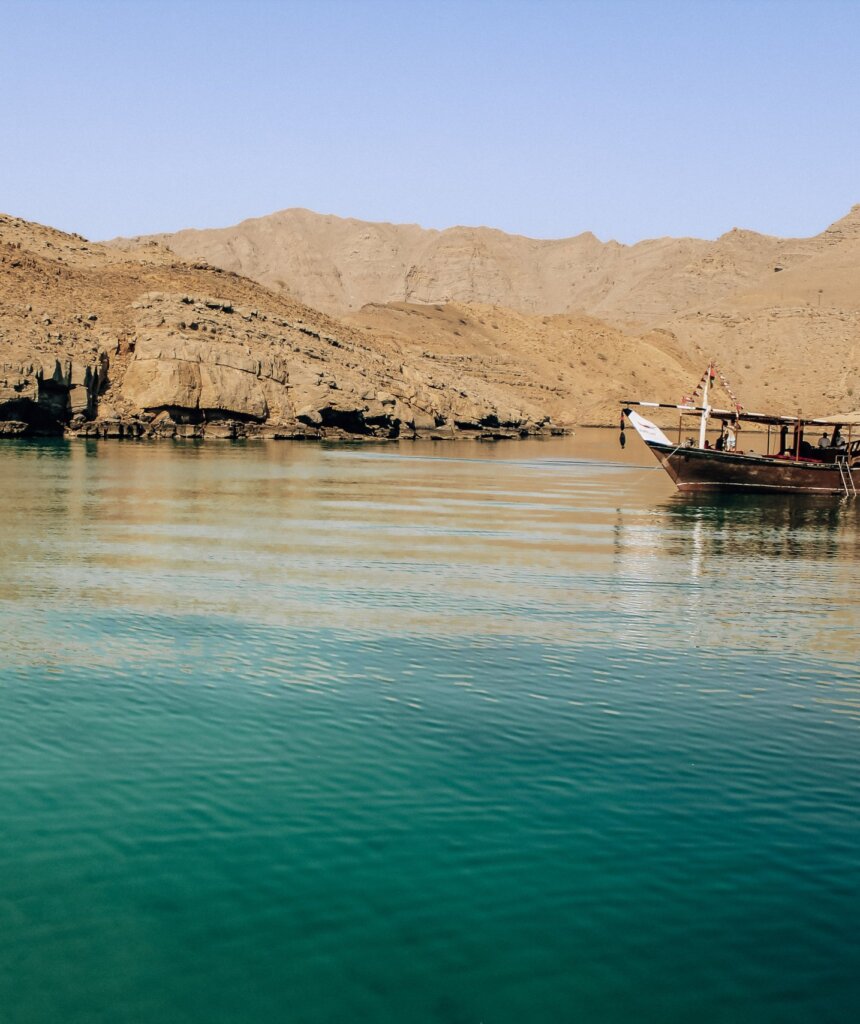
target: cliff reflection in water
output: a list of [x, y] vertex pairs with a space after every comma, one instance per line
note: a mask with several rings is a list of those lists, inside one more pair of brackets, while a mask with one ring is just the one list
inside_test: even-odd
[[858, 502], [801, 496], [679, 496], [658, 467], [632, 445], [621, 454], [609, 432], [592, 431], [570, 439], [497, 445], [424, 443], [346, 448], [273, 443], [250, 445], [79, 443], [4, 445], [0, 454], [15, 493], [4, 533], [0, 586], [10, 596], [36, 586], [50, 604], [80, 601], [181, 613], [240, 615], [254, 621], [309, 626], [328, 624], [363, 630], [426, 632], [433, 635], [514, 634], [571, 643], [614, 643], [618, 629], [636, 644], [671, 643], [693, 633], [701, 643], [745, 649], [790, 642], [848, 656], [856, 596]]

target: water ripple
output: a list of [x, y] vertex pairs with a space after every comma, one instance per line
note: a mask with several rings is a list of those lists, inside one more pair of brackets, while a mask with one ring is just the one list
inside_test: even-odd
[[13, 491], [0, 540], [0, 912], [0, 1020], [109, 1022], [374, 1021], [766, 1021], [851, 1020], [857, 1003], [860, 677], [857, 672], [858, 508], [817, 499], [681, 498], [635, 454], [586, 436], [513, 446], [425, 445], [341, 449], [313, 446], [0, 445], [0, 462]]

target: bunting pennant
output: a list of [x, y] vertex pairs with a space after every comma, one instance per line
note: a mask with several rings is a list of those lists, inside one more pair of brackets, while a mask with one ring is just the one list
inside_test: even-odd
[[695, 387], [690, 394], [682, 397], [681, 404], [692, 405], [703, 392], [705, 384], [710, 379], [711, 384], [717, 378], [731, 401], [736, 412], [740, 414], [743, 408], [721, 370], [712, 361]]
[[714, 366], [723, 387], [733, 403], [735, 410], [739, 415], [742, 411], [743, 407], [737, 398], [727, 380], [721, 371], [715, 366]]
[[713, 379], [713, 364], [710, 364], [695, 387], [689, 395], [682, 398], [682, 404], [694, 404], [695, 400], [703, 391], [704, 386], [709, 376]]

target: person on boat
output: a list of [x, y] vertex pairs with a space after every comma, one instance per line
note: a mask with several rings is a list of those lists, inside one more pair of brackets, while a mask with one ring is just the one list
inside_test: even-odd
[[841, 448], [846, 446], [841, 434], [841, 426], [835, 425], [830, 445], [833, 448]]
[[825, 449], [831, 447], [830, 439], [826, 431], [824, 431], [821, 436], [816, 446], [820, 449]]
[[724, 429], [721, 429], [720, 436], [716, 439], [714, 447], [716, 451], [723, 451], [725, 447], [725, 434]]
[[788, 426], [784, 424], [781, 428], [780, 433], [780, 446], [779, 455], [784, 455], [786, 452], [787, 444]]
[[726, 431], [726, 435], [724, 443], [724, 447], [726, 451], [734, 451], [736, 448], [736, 439], [737, 425], [734, 423], [728, 423], [725, 425]]

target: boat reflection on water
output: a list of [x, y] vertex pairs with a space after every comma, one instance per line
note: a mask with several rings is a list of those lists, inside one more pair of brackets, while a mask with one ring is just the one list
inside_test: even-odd
[[670, 519], [696, 527], [707, 527], [701, 532], [713, 552], [745, 558], [761, 555], [764, 548], [770, 556], [814, 558], [830, 558], [847, 555], [846, 546], [855, 555], [860, 548], [856, 530], [859, 521], [857, 503], [845, 500], [834, 502], [831, 496], [788, 494], [751, 494], [731, 492], [706, 492], [690, 493], [676, 492], [658, 507]]
[[856, 613], [857, 567], [860, 554], [860, 517], [856, 502], [811, 495], [771, 495], [719, 492], [677, 493], [651, 505], [647, 516], [631, 518], [629, 511], [619, 510], [614, 533], [617, 577], [628, 581], [621, 606], [632, 622], [633, 631], [664, 635], [666, 643], [725, 649], [785, 650], [799, 644], [807, 655], [853, 660], [856, 656]]

